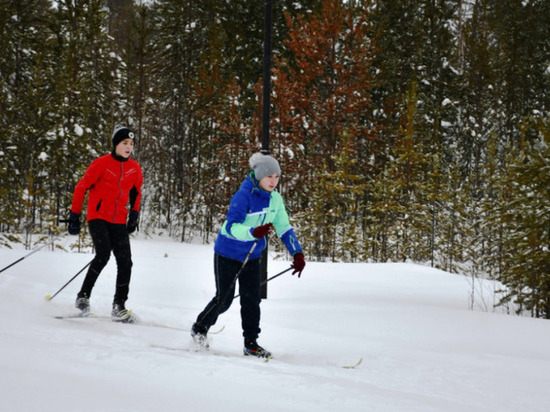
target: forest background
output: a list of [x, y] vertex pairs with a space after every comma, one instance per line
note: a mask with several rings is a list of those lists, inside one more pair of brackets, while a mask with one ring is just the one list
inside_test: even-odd
[[[503, 305], [512, 312], [550, 319], [550, 2], [543, 0], [273, 0], [273, 53], [270, 149], [282, 166], [281, 192], [309, 261], [414, 261], [471, 277], [473, 296], [479, 279], [491, 278], [501, 282], [494, 305]], [[141, 234], [165, 234], [183, 241], [211, 242], [220, 226], [230, 198], [248, 172], [248, 156], [260, 149], [263, 52], [264, 2], [259, 0], [156, 0], [0, 0], [0, 244], [8, 247], [20, 241], [30, 248], [46, 242], [64, 232], [74, 187], [93, 158], [111, 151], [111, 133], [116, 122], [130, 126], [138, 136], [134, 156], [143, 167], [145, 182], [140, 224]], [[77, 250], [91, 246], [85, 230], [73, 245]]]

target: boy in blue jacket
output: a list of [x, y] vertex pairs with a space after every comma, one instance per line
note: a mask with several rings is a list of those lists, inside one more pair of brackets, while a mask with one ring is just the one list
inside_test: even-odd
[[216, 295], [198, 316], [191, 333], [193, 339], [200, 347], [208, 348], [207, 333], [210, 327], [216, 323], [218, 316], [228, 310], [232, 303], [235, 292], [235, 276], [241, 271], [238, 277], [241, 309], [241, 316], [244, 341], [244, 354], [268, 358], [271, 354], [255, 342], [260, 334], [261, 270], [260, 261], [263, 250], [266, 246], [266, 236], [274, 229], [293, 257], [293, 274], [300, 276], [305, 266], [304, 256], [299, 242], [289, 220], [282, 197], [275, 189], [279, 181], [281, 169], [276, 159], [269, 155], [256, 153], [248, 160], [252, 171], [232, 198], [226, 218], [215, 242], [214, 267], [216, 290]]

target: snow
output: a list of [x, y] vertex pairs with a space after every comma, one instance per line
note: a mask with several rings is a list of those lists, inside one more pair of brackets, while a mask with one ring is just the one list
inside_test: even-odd
[[[48, 303], [43, 296], [53, 294], [92, 258], [92, 254], [49, 251], [44, 248], [0, 274], [0, 408], [5, 411], [239, 411], [243, 410], [290, 411], [546, 411], [550, 402], [550, 349], [550, 323], [546, 320], [469, 310], [469, 281], [464, 277], [414, 264], [353, 264], [308, 262], [301, 279], [286, 273], [269, 283], [268, 299], [262, 302], [262, 333], [258, 342], [275, 354], [270, 362], [243, 356], [238, 301], [222, 316], [212, 330], [225, 326], [223, 332], [211, 336], [211, 351], [206, 353], [151, 347], [155, 345], [191, 349], [189, 332], [143, 325], [117, 324], [104, 319], [56, 319], [52, 316], [72, 313], [75, 296], [83, 279], [83, 274]], [[145, 322], [156, 322], [188, 329], [214, 293], [211, 245], [183, 244], [164, 239], [132, 239], [134, 270], [128, 306]], [[114, 290], [115, 265], [113, 257], [96, 284], [91, 302], [94, 312], [108, 314]], [[0, 269], [30, 252], [1, 248]], [[288, 268], [288, 261], [269, 258], [269, 276]], [[364, 361], [354, 369], [341, 368], [360, 359]]]

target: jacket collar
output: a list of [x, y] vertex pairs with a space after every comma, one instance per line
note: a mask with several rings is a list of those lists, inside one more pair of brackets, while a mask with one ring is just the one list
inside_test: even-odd
[[247, 178], [243, 181], [242, 186], [242, 187], [246, 188], [252, 192], [257, 192], [258, 194], [270, 197], [271, 193], [267, 191], [266, 191], [260, 187], [259, 182], [254, 175], [254, 172], [251, 172]]
[[121, 162], [125, 162], [128, 161], [129, 157], [127, 158], [125, 158], [116, 154], [117, 153], [113, 150], [111, 153], [111, 156], [116, 160]]

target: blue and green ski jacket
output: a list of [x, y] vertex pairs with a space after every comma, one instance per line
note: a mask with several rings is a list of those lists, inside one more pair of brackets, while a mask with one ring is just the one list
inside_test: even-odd
[[[263, 224], [272, 223], [278, 236], [282, 241], [292, 256], [303, 251], [289, 220], [282, 197], [278, 191], [267, 192], [260, 187], [253, 171], [242, 183], [239, 190], [232, 197], [226, 219], [217, 237], [214, 248], [216, 254], [243, 262], [256, 239], [252, 234], [254, 228]], [[261, 258], [262, 250], [266, 247], [266, 239], [261, 237], [249, 259]]]

